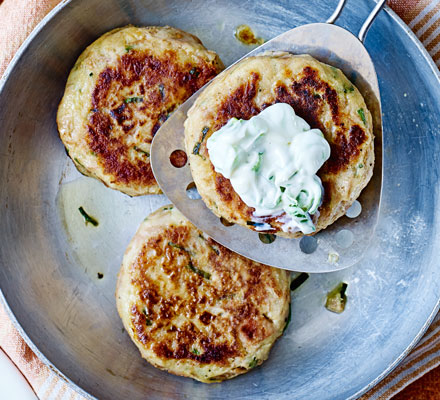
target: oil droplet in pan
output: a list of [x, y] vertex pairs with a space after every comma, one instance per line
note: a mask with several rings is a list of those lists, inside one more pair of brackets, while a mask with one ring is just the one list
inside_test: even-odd
[[264, 39], [260, 37], [256, 37], [255, 33], [252, 30], [248, 25], [241, 25], [236, 28], [236, 29], [234, 33], [235, 37], [241, 42], [247, 45], [260, 45], [264, 43], [265, 41]]

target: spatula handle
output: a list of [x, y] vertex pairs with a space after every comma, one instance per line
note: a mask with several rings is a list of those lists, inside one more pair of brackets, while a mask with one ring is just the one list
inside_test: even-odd
[[365, 39], [369, 29], [373, 22], [376, 17], [381, 10], [384, 6], [386, 2], [386, 0], [380, 0], [376, 5], [367, 18], [361, 28], [358, 35], [358, 39], [363, 43]]
[[[358, 39], [363, 43], [370, 27], [378, 14], [384, 6], [387, 0], [379, 0], [378, 2], [365, 21], [360, 30], [358, 35]], [[345, 5], [347, 0], [339, 0], [337, 7], [333, 13], [328, 19], [325, 23], [333, 24], [339, 17]]]
[[347, 0], [339, 0], [338, 4], [335, 10], [331, 16], [327, 19], [326, 23], [332, 24], [337, 20], [341, 13], [345, 5]]

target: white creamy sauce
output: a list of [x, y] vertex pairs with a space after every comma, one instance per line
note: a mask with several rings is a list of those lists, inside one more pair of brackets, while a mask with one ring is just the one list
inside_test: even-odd
[[229, 179], [234, 190], [247, 205], [254, 208], [255, 226], [261, 230], [266, 230], [258, 225], [259, 217], [272, 216], [285, 212], [290, 218], [284, 221], [283, 230], [287, 232], [301, 231], [305, 234], [313, 233], [316, 229], [310, 215], [316, 214], [322, 200], [323, 190], [321, 182], [316, 173], [330, 156], [330, 146], [319, 129], [311, 129], [307, 122], [297, 116], [290, 104], [278, 103], [267, 108], [247, 121], [233, 118], [207, 140], [208, 153], [216, 171]]

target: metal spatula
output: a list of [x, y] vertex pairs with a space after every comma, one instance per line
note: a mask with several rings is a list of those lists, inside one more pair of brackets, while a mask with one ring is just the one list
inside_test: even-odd
[[380, 97], [377, 77], [373, 63], [363, 43], [369, 28], [376, 16], [385, 4], [385, 0], [379, 1], [364, 23], [357, 37], [343, 28], [333, 25], [344, 7], [346, 0], [340, 0], [334, 14], [324, 23], [317, 23], [300, 26], [278, 36], [252, 51], [245, 56], [254, 56], [266, 51], [285, 51], [297, 54], [309, 54], [321, 61], [341, 69], [362, 93], [373, 116], [375, 143], [375, 167], [373, 177], [358, 200], [362, 209], [360, 215], [354, 218], [342, 217], [329, 227], [312, 237], [304, 237], [300, 239], [285, 239], [278, 237], [272, 242], [267, 235], [258, 233], [237, 225], [225, 226], [190, 189], [194, 184], [188, 163], [183, 166], [171, 162], [171, 155], [184, 151], [184, 123], [188, 111], [202, 90], [201, 89], [180, 106], [158, 131], [152, 143], [151, 158], [153, 172], [162, 190], [181, 212], [195, 225], [218, 242], [232, 250], [248, 258], [273, 266], [289, 270], [314, 273], [334, 271], [348, 267], [358, 262], [366, 250], [374, 233], [379, 213], [382, 179], [382, 127]]

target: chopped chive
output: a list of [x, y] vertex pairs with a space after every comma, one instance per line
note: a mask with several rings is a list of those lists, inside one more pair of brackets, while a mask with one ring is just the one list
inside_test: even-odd
[[192, 271], [206, 279], [209, 280], [211, 276], [211, 274], [196, 267], [190, 262], [186, 267], [187, 268]]
[[206, 238], [201, 234], [199, 234], [199, 238], [200, 238], [205, 241], [208, 246], [218, 255], [220, 254], [220, 251], [209, 243], [208, 242]]
[[292, 281], [290, 285], [290, 290], [293, 291], [300, 287], [309, 277], [309, 274], [306, 273], [302, 273], [294, 279]]
[[126, 44], [125, 49], [127, 53], [131, 51], [134, 47], [133, 45], [127, 45]]
[[347, 300], [347, 297], [345, 293], [348, 286], [345, 282], [342, 282], [336, 286], [332, 291], [328, 293], [325, 306], [328, 310], [337, 313], [341, 313], [344, 311]]
[[286, 322], [284, 327], [283, 330], [283, 334], [286, 331], [291, 321], [291, 303], [289, 303], [289, 309], [288, 314], [286, 318]]
[[330, 67], [333, 72], [334, 79], [335, 77], [336, 79], [339, 71], [338, 70], [338, 69], [332, 66], [330, 66]]
[[168, 245], [175, 248], [179, 248], [178, 249], [186, 251], [184, 247], [174, 243], [170, 241], [169, 243], [168, 241]]
[[196, 355], [200, 355], [200, 353], [198, 349], [194, 348], [190, 350], [192, 351], [191, 352]]
[[281, 186], [280, 185], [280, 189], [282, 193], [284, 193], [286, 188]]
[[143, 308], [142, 312], [146, 318], [146, 324], [147, 326], [151, 326], [152, 325], [152, 321], [148, 318], [149, 316], [147, 312], [146, 308]]
[[262, 242], [266, 244], [270, 244], [274, 242], [276, 237], [275, 236], [274, 234], [262, 233], [261, 234], [260, 232], [259, 237], [261, 241]]
[[205, 138], [209, 130], [209, 129], [210, 128], [205, 126], [202, 130], [202, 137], [201, 141], [203, 141]]
[[172, 210], [173, 208], [173, 206], [169, 206], [171, 207], [167, 207], [163, 208], [164, 211], [168, 210]]
[[366, 124], [366, 120], [363, 108], [359, 108], [361, 109], [357, 110], [357, 112], [359, 115], [361, 119], [365, 126]]
[[264, 223], [257, 222], [251, 221], [246, 221], [246, 224], [250, 226], [259, 227], [263, 226], [266, 224]]
[[93, 72], [90, 72], [89, 75], [90, 77], [93, 76]]
[[163, 84], [159, 84], [159, 91], [161, 95], [161, 98], [164, 99], [165, 97], [164, 85]]
[[364, 167], [364, 166], [361, 162], [359, 165], [358, 163], [358, 168], [360, 168], [360, 169]]
[[97, 273], [97, 278], [100, 279], [102, 279], [104, 276], [104, 274], [100, 272]]
[[344, 86], [344, 93], [349, 93], [354, 91], [354, 87], [352, 86], [348, 87]]
[[261, 167], [262, 157], [264, 152], [259, 152], [258, 155], [258, 159], [257, 163], [253, 166], [252, 171], [257, 172], [258, 172]]
[[208, 244], [211, 249], [218, 255], [220, 255], [220, 251], [216, 248], [213, 246], [209, 244]]
[[84, 218], [86, 226], [89, 222], [90, 223], [95, 227], [99, 225], [98, 221], [94, 218], [92, 217], [88, 214], [87, 213], [82, 206], [78, 209], [80, 213]]
[[140, 147], [134, 146], [134, 150], [138, 152], [142, 153], [148, 157], [150, 156], [150, 153], [139, 148]]
[[201, 142], [197, 142], [194, 147], [193, 150], [193, 154], [195, 155], [199, 155], [200, 145], [201, 147]]
[[141, 97], [129, 97], [131, 98], [126, 98], [124, 101], [125, 104], [132, 103], [142, 102], [143, 100], [143, 98]]
[[252, 360], [249, 364], [249, 368], [251, 368], [251, 369], [256, 367], [258, 363], [258, 359], [255, 357], [254, 356]]
[[317, 93], [316, 93], [312, 96], [316, 99], [320, 99], [321, 97], [321, 95]]
[[189, 72], [190, 74], [196, 78], [200, 75], [200, 73], [197, 68], [198, 67], [193, 67]]

